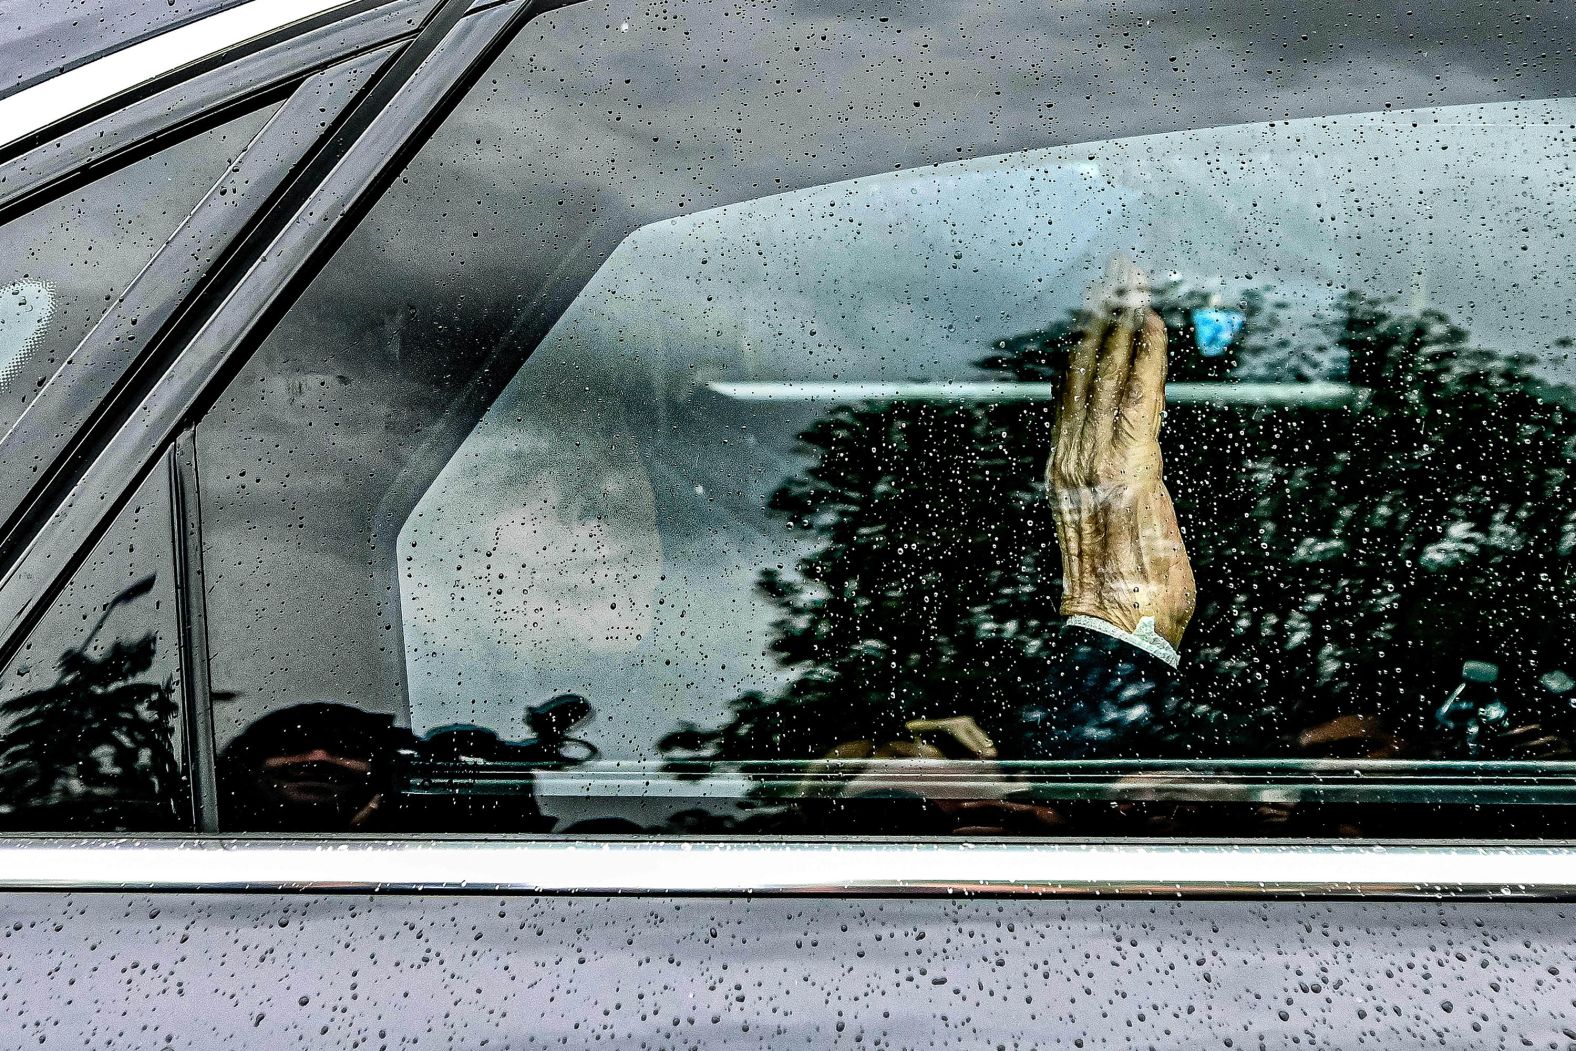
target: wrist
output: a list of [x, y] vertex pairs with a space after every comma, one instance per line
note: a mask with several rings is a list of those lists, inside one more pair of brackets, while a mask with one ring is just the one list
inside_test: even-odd
[[1081, 614], [1076, 614], [1066, 618], [1063, 628], [1074, 628], [1095, 632], [1120, 641], [1147, 653], [1171, 668], [1176, 669], [1180, 662], [1180, 654], [1175, 645], [1158, 633], [1155, 626], [1154, 618], [1146, 616], [1140, 619], [1136, 629], [1130, 631], [1117, 626], [1103, 619]]
[[1141, 604], [1134, 606], [1073, 598], [1062, 601], [1058, 611], [1065, 618], [1086, 618], [1103, 622], [1125, 633], [1136, 634], [1143, 630], [1144, 625], [1174, 648], [1179, 648], [1187, 621], [1154, 605]]
[[1064, 561], [1063, 598], [1059, 608], [1064, 617], [1084, 616], [1103, 621], [1127, 633], [1136, 633], [1146, 619], [1154, 631], [1173, 648], [1178, 648], [1194, 608], [1194, 584], [1190, 565], [1186, 557], [1150, 554], [1137, 565], [1123, 566], [1117, 557]]
[[1136, 632], [1144, 619], [1151, 618], [1154, 631], [1173, 648], [1178, 648], [1195, 605], [1194, 579], [1169, 496], [1162, 484], [1133, 487], [1066, 487], [1057, 492], [1055, 518], [1063, 565], [1063, 596], [1059, 611], [1065, 616], [1088, 616], [1130, 633]]

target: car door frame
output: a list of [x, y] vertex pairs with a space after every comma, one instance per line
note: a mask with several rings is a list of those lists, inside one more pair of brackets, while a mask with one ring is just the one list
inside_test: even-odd
[[[80, 889], [184, 891], [785, 895], [1037, 895], [1041, 896], [1554, 899], [1576, 898], [1576, 852], [1571, 846], [1394, 842], [1109, 841], [918, 843], [890, 839], [668, 840], [646, 838], [257, 836], [215, 835], [137, 837], [0, 836], [0, 889]], [[123, 391], [105, 441], [80, 458], [0, 582], [0, 625], [11, 648], [45, 600], [111, 520], [135, 485], [175, 448], [184, 659], [200, 736], [207, 737], [198, 784], [199, 833], [217, 832], [200, 537], [190, 428], [416, 149], [523, 22], [552, 7], [518, 0], [439, 0], [420, 27], [333, 122], [220, 271], [188, 296], [159, 335], [145, 386]]]
[[[0, 665], [9, 660], [131, 496], [153, 470], [165, 470], [168, 444], [136, 463], [112, 455], [122, 473], [107, 485], [83, 480], [112, 451], [118, 451], [122, 426], [157, 391], [166, 357], [183, 346], [181, 332], [201, 323], [250, 271], [291, 207], [312, 188], [321, 169], [339, 159], [329, 153], [336, 133], [375, 100], [411, 44], [430, 28], [441, 0], [396, 0], [355, 5], [337, 22], [299, 25], [288, 39], [272, 38], [213, 68], [203, 64], [173, 86], [156, 76], [148, 90], [96, 123], [74, 125], [58, 141], [0, 163], [0, 215], [13, 219], [173, 143], [263, 105], [279, 107], [105, 314], [69, 354], [0, 439], [0, 506], [0, 600], [5, 626], [0, 632]], [[209, 699], [201, 664], [192, 660], [200, 622], [185, 597], [200, 593], [189, 562], [177, 561], [183, 639], [183, 707], [199, 828], [213, 828], [212, 737], [206, 715]], [[175, 535], [182, 531], [182, 473], [177, 470]]]

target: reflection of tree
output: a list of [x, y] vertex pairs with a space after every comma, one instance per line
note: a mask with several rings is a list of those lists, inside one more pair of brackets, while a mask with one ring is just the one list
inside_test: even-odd
[[140, 681], [154, 665], [157, 637], [153, 632], [131, 641], [118, 639], [95, 650], [94, 641], [113, 610], [149, 593], [155, 580], [151, 576], [130, 586], [109, 602], [81, 643], [62, 654], [58, 662], [59, 677], [52, 685], [0, 703], [0, 719], [9, 727], [0, 742], [0, 804], [8, 812], [1, 820], [6, 826], [94, 830], [175, 828], [174, 800], [180, 797], [180, 774], [173, 738], [177, 709], [171, 682]]
[[[1571, 586], [1576, 521], [1564, 491], [1576, 432], [1576, 414], [1537, 395], [1528, 360], [1475, 348], [1464, 331], [1433, 311], [1410, 317], [1359, 295], [1347, 296], [1320, 346], [1288, 354], [1266, 295], [1244, 301], [1247, 322], [1228, 359], [1202, 363], [1192, 352], [1191, 312], [1203, 299], [1173, 287], [1160, 297], [1178, 379], [1220, 377], [1240, 359], [1280, 354], [1287, 380], [1342, 360], [1367, 398], [1344, 409], [1191, 405], [1172, 408], [1163, 437], [1168, 476], [1197, 572], [1201, 604], [1185, 641], [1188, 700], [1182, 722], [1143, 729], [1134, 754], [1271, 755], [1287, 752], [1299, 730], [1337, 715], [1380, 713], [1418, 755], [1431, 751], [1428, 716], [1456, 682], [1463, 658], [1499, 663], [1503, 696], [1523, 715], [1556, 719], [1538, 678], [1570, 662], [1576, 632], [1562, 601]], [[819, 756], [842, 740], [895, 738], [905, 718], [970, 713], [989, 728], [1005, 711], [1036, 698], [1057, 621], [1060, 565], [1040, 481], [1051, 429], [1048, 404], [959, 405], [910, 402], [838, 408], [801, 435], [814, 463], [775, 492], [771, 505], [793, 530], [812, 530], [821, 546], [789, 572], [766, 571], [760, 585], [781, 609], [775, 651], [796, 676], [776, 697], [751, 693], [734, 701], [732, 719], [715, 730], [685, 727], [663, 742], [669, 750], [728, 759]], [[982, 367], [1019, 381], [1051, 381], [1073, 336], [1073, 318], [1051, 330], [1003, 340]]]

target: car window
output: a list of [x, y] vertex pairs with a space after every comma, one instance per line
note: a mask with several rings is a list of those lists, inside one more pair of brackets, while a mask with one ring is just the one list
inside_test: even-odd
[[0, 426], [12, 427], [47, 380], [171, 236], [278, 107], [270, 104], [187, 138], [65, 194], [9, 222], [4, 226], [0, 265]]
[[583, 4], [529, 22], [198, 424], [208, 615], [231, 828], [954, 835], [1550, 835], [1576, 729], [1564, 591], [1570, 580], [1571, 316], [1563, 270], [1576, 112], [1568, 98], [1519, 99], [1495, 87], [1444, 100], [1429, 76], [1401, 76], [1393, 109], [1263, 117], [1261, 85], [1208, 66], [1160, 92], [1119, 54], [1097, 79], [1107, 98], [1054, 78], [1057, 33], [1095, 42], [1106, 27], [1009, 3], [894, 20], [818, 9], [792, 17], [689, 3], [646, 21]]
[[168, 470], [154, 469], [0, 672], [0, 827], [10, 831], [98, 832], [121, 831], [173, 831], [191, 828], [180, 713], [179, 660]]

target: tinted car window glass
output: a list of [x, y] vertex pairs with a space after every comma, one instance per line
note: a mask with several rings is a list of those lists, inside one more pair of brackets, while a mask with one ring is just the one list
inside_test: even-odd
[[[1393, 82], [1394, 112], [1322, 115], [1362, 107], [1369, 77], [1341, 58], [1265, 120], [1263, 80], [1200, 61], [1159, 90], [1144, 70], [1154, 43], [1210, 29], [1197, 11], [1155, 29], [1007, 3], [888, 20], [823, 10], [797, 17], [689, 3], [644, 22], [581, 5], [532, 21], [423, 150], [198, 426], [214, 675], [242, 824], [573, 831], [1308, 835], [1462, 833], [1547, 834], [1569, 773], [1570, 629], [1558, 606], [1570, 569], [1563, 487], [1571, 435], [1570, 307], [1562, 271], [1576, 112], [1564, 98], [1520, 101], [1494, 87], [1442, 88], [1420, 69]], [[313, 739], [344, 736], [334, 764], [294, 776], [322, 797], [266, 773], [308, 766]], [[1134, 39], [1084, 78], [1051, 76], [1127, 32]], [[1124, 356], [1081, 396], [1068, 384], [1119, 349]], [[1495, 67], [1458, 38], [1436, 60]], [[1114, 518], [1114, 491], [1140, 492], [1134, 525]], [[1569, 66], [1546, 67], [1548, 95], [1571, 87]], [[1069, 419], [1101, 437], [1062, 441]], [[1157, 367], [1169, 369], [1162, 424]], [[1349, 42], [1377, 55], [1381, 33]]]
[[0, 270], [0, 423], [8, 427], [21, 415], [38, 390], [174, 232], [278, 107], [269, 105], [184, 140], [62, 196], [10, 222], [2, 229], [4, 270]]
[[0, 829], [37, 831], [164, 831], [190, 827], [179, 716], [179, 660], [172, 555], [172, 522], [167, 471], [159, 468], [139, 489], [0, 674]]

